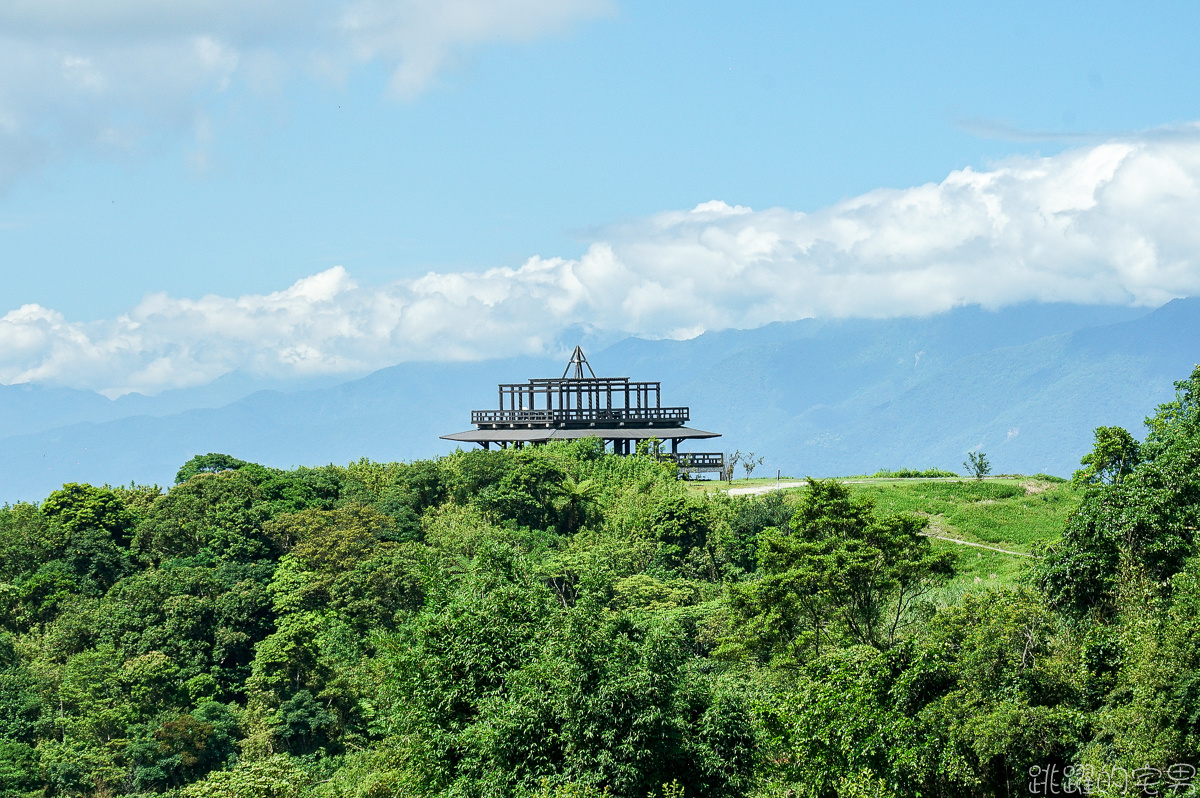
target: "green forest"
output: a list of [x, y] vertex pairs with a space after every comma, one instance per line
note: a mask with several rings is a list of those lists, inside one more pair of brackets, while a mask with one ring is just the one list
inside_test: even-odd
[[174, 487], [65, 485], [41, 501], [0, 508], [0, 797], [166, 795], [176, 798], [382, 798], [386, 796], [528, 796], [650, 798], [1194, 794], [1200, 750], [1200, 558], [1193, 543], [1200, 516], [1200, 367], [1148, 419], [1143, 441], [1116, 427], [1101, 427], [1073, 482], [1053, 478], [809, 480], [802, 488], [740, 498], [686, 479], [651, 456], [616, 457], [594, 439], [514, 450], [460, 452], [434, 460], [278, 470], [212, 453], [183, 464]]

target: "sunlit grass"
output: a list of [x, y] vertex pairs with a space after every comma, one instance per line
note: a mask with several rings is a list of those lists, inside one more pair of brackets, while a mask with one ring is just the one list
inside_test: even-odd
[[[1051, 483], [1036, 479], [1015, 478], [982, 481], [964, 480], [850, 485], [853, 491], [874, 501], [878, 510], [886, 513], [913, 512], [929, 516], [928, 532], [939, 537], [932, 540], [934, 547], [957, 552], [956, 575], [933, 599], [938, 603], [950, 603], [958, 600], [965, 591], [1012, 585], [1032, 565], [1032, 558], [1018, 555], [1031, 553], [1036, 544], [1050, 541], [1059, 537], [1067, 519], [1078, 503], [1080, 494], [1065, 483]], [[1009, 554], [939, 539], [950, 538], [1016, 552]]]
[[931, 542], [936, 551], [952, 551], [958, 555], [955, 564], [955, 576], [930, 597], [936, 604], [949, 604], [958, 601], [964, 592], [1006, 586], [1015, 583], [1033, 561], [1029, 558], [958, 544], [934, 538]]
[[[956, 552], [956, 577], [934, 597], [939, 604], [955, 601], [963, 592], [1013, 584], [1034, 560], [1029, 555], [1037, 544], [1058, 539], [1069, 515], [1077, 505], [1081, 494], [1066, 483], [1017, 476], [976, 480], [964, 478], [910, 479], [867, 477], [847, 477], [842, 479], [856, 495], [871, 499], [880, 514], [911, 512], [929, 517], [928, 533], [934, 536], [933, 546]], [[700, 493], [737, 488], [773, 487], [777, 480], [773, 477], [747, 480], [691, 482], [689, 488]], [[793, 502], [805, 488], [801, 486], [783, 490]], [[951, 542], [955, 540], [1003, 549], [1009, 553]], [[780, 482], [803, 482], [785, 477]]]
[[851, 485], [853, 492], [873, 499], [878, 510], [886, 513], [917, 512], [931, 517], [931, 531], [937, 534], [1029, 554], [1035, 544], [1052, 540], [1058, 537], [1070, 513], [1078, 503], [1079, 494], [1067, 484], [1021, 479], [983, 481], [975, 480]]
[[[1007, 477], [982, 480], [960, 479], [893, 479], [849, 476], [843, 480], [855, 494], [871, 499], [880, 514], [911, 512], [929, 517], [928, 531], [935, 547], [956, 552], [956, 577], [934, 597], [939, 604], [955, 601], [963, 592], [1012, 584], [1034, 561], [1028, 556], [1037, 544], [1057, 539], [1081, 495], [1068, 484], [1027, 477]], [[747, 480], [696, 482], [689, 486], [697, 492], [774, 486], [776, 478]], [[1013, 554], [951, 542], [955, 540], [1007, 550]], [[805, 488], [796, 487], [784, 490], [792, 501]], [[800, 481], [784, 478], [781, 482]]]

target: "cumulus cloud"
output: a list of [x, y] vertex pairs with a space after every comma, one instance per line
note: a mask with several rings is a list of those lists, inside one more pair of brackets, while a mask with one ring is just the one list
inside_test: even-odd
[[294, 76], [318, 76], [338, 80], [363, 63], [380, 61], [392, 71], [392, 91], [407, 98], [427, 88], [437, 73], [471, 47], [485, 42], [529, 40], [610, 11], [610, 0], [315, 0], [303, 3], [268, 0], [7, 0], [0, 4], [0, 187], [57, 155], [80, 149], [124, 153], [203, 124], [207, 104], [239, 80], [256, 87]]
[[110, 395], [202, 383], [236, 368], [272, 375], [333, 374], [367, 370], [410, 359], [466, 359], [552, 351], [560, 334], [570, 328], [682, 339], [709, 330], [815, 317], [885, 317], [928, 314], [970, 303], [993, 307], [1028, 301], [1155, 305], [1200, 291], [1200, 126], [1171, 134], [1112, 141], [1046, 158], [1017, 158], [986, 171], [958, 170], [940, 182], [901, 190], [879, 189], [810, 214], [777, 208], [760, 211], [713, 201], [606, 230], [579, 259], [533, 257], [520, 266], [475, 272], [439, 273], [377, 287], [360, 287], [341, 266], [303, 279], [284, 290], [266, 295], [182, 299], [154, 293], [121, 318], [80, 324], [34, 304], [0, 317], [0, 382], [44, 381], [103, 390]]

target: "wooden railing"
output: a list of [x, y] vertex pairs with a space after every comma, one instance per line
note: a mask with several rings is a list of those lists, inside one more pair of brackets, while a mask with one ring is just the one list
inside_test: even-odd
[[471, 412], [471, 424], [577, 423], [600, 422], [627, 422], [646, 423], [659, 422], [673, 424], [681, 424], [689, 420], [689, 407], [654, 407], [650, 408], [586, 408], [558, 409], [476, 410]]
[[675, 462], [681, 471], [716, 471], [725, 472], [725, 458], [723, 453], [697, 452], [672, 454], [666, 453], [659, 455], [662, 459]]

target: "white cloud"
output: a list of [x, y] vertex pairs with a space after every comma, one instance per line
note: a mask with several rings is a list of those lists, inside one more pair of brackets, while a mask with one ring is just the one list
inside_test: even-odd
[[462, 48], [497, 39], [524, 41], [564, 29], [577, 20], [607, 12], [612, 6], [605, 0], [452, 0], [357, 0], [339, 17], [338, 28], [352, 46], [355, 57], [364, 61], [382, 57], [397, 64], [392, 77], [391, 88], [398, 96], [409, 96], [424, 89], [441, 68], [456, 57]]
[[317, 0], [301, 3], [270, 0], [7, 0], [0, 4], [0, 188], [56, 156], [83, 148], [101, 152], [133, 150], [161, 136], [189, 131], [215, 97], [239, 80], [254, 89], [300, 75], [341, 79], [358, 65], [379, 60], [393, 71], [392, 90], [405, 98], [426, 89], [437, 74], [469, 48], [488, 42], [524, 41], [568, 28], [572, 24], [610, 11], [610, 0]]
[[535, 256], [517, 268], [429, 275], [380, 287], [359, 287], [341, 266], [303, 279], [284, 290], [266, 295], [181, 299], [153, 293], [120, 319], [87, 323], [71, 322], [52, 310], [29, 304], [0, 317], [0, 382], [47, 381], [119, 393], [200, 384], [237, 367], [273, 376], [357, 372], [411, 359], [461, 359], [550, 351], [563, 331], [578, 328], [682, 339], [709, 330], [818, 316], [885, 317], [933, 313], [968, 303], [996, 307], [1029, 300], [1156, 305], [1200, 290], [1200, 127], [1172, 135], [1113, 141], [1043, 159], [1017, 158], [988, 171], [962, 170], [937, 183], [901, 190], [876, 190], [808, 215], [779, 208], [758, 211], [714, 201], [609, 230], [578, 260]]

